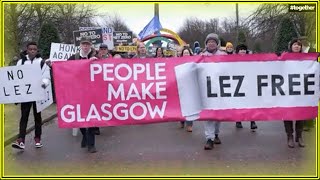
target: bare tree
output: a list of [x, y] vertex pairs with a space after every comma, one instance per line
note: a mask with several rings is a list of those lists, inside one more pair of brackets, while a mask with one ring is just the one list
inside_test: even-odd
[[105, 15], [101, 17], [102, 21], [102, 22], [98, 24], [102, 27], [104, 26], [108, 27], [112, 27], [115, 31], [130, 31], [129, 27], [128, 27], [124, 21], [120, 16], [119, 14], [115, 14], [111, 15], [107, 14], [108, 15]]
[[96, 10], [93, 5], [77, 4], [58, 4], [56, 7], [56, 16], [54, 20], [55, 25], [56, 24], [61, 35], [61, 38], [64, 43], [73, 43], [73, 31], [79, 30], [79, 27], [86, 27], [97, 26], [94, 22], [93, 18], [96, 17]]
[[61, 38], [65, 43], [73, 43], [73, 31], [78, 30], [79, 26], [95, 26], [93, 18], [95, 18], [97, 13], [93, 5], [77, 4], [58, 4], [18, 3], [20, 4], [13, 3], [5, 4], [4, 9], [4, 13], [5, 17], [4, 21], [5, 39], [5, 61], [9, 62], [12, 57], [17, 54], [24, 49], [25, 44], [24, 43], [28, 41], [38, 41], [39, 37], [40, 30], [42, 25], [47, 22], [52, 23], [57, 27]]
[[220, 22], [216, 19], [211, 19], [208, 21], [204, 21], [197, 18], [191, 17], [193, 18], [187, 18], [184, 22], [183, 26], [179, 29], [178, 33], [179, 35], [186, 43], [191, 44], [197, 41], [201, 44], [202, 47], [204, 47], [204, 42], [207, 34], [214, 32], [218, 34], [220, 33], [220, 29], [218, 25], [219, 23]]
[[[314, 44], [315, 44], [315, 36], [316, 32], [315, 30], [316, 20], [316, 16], [315, 12], [297, 12], [299, 13], [292, 12], [288, 12], [289, 4], [263, 4], [258, 7], [258, 9], [247, 19], [246, 23], [251, 27], [250, 30], [255, 37], [263, 39], [265, 45], [275, 44], [271, 41], [275, 39], [276, 32], [278, 31], [280, 23], [284, 18], [289, 18], [292, 22], [294, 26], [293, 27], [298, 37], [307, 36], [307, 40]], [[267, 49], [272, 50], [272, 46]]]

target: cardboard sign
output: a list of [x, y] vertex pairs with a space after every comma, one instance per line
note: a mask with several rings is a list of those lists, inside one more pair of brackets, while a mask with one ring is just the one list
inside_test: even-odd
[[53, 103], [53, 99], [52, 90], [51, 81], [49, 84], [44, 90], [45, 95], [45, 99], [44, 99], [40, 101], [36, 101], [37, 112], [41, 112], [42, 111], [48, 107]]
[[115, 31], [114, 33], [113, 31], [113, 36], [114, 44], [117, 45], [122, 44], [120, 43], [124, 44], [127, 44], [132, 43], [132, 32], [130, 31]]
[[137, 46], [115, 46], [115, 51], [120, 52], [136, 52], [137, 50]]
[[93, 29], [95, 30], [78, 31], [73, 31], [73, 35], [75, 44], [76, 46], [80, 46], [80, 42], [82, 37], [85, 37], [90, 39], [93, 45], [94, 44], [99, 44], [103, 42], [102, 37], [102, 29]]
[[103, 43], [107, 45], [109, 50], [113, 50], [114, 49], [113, 36], [113, 31], [114, 31], [112, 27], [79, 27], [80, 32], [81, 31], [86, 30], [101, 29], [102, 31], [102, 39]]
[[50, 58], [48, 58], [52, 61], [64, 61], [70, 58], [70, 56], [71, 56], [77, 52], [79, 52], [79, 46], [75, 46], [74, 44], [67, 44], [55, 43], [51, 43]]
[[41, 69], [39, 64], [28, 64], [24, 65], [18, 66], [13, 66], [0, 68], [0, 103], [4, 104], [13, 103], [17, 103], [35, 101], [44, 99], [45, 95], [41, 86], [42, 82], [42, 76]]
[[172, 50], [164, 50], [164, 55], [167, 56], [175, 56], [176, 52]]

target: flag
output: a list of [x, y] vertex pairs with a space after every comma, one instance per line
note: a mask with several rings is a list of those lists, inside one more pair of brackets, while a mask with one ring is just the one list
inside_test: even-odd
[[144, 28], [139, 34], [139, 36], [138, 34], [140, 40], [148, 36], [149, 35], [153, 34], [154, 32], [159, 31], [162, 29], [162, 25], [161, 24], [158, 16], [154, 16], [152, 19]]

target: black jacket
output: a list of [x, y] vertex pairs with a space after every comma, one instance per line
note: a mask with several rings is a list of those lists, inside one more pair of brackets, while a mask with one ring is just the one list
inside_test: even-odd
[[92, 51], [88, 54], [88, 58], [87, 57], [83, 57], [78, 53], [81, 53], [79, 52], [78, 52], [70, 57], [68, 60], [76, 60], [76, 54], [78, 54], [80, 55], [78, 55], [79, 57], [79, 59], [87, 59], [91, 58], [93, 55], [93, 51]]

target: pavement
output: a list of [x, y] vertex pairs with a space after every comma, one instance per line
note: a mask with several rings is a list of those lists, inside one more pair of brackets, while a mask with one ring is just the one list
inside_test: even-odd
[[42, 138], [44, 147], [39, 149], [34, 148], [33, 131], [26, 136], [26, 149], [22, 151], [14, 149], [9, 145], [4, 148], [4, 176], [25, 176], [29, 175], [40, 176], [125, 176], [208, 176], [213, 177], [230, 176], [260, 176], [267, 177], [271, 176], [316, 177], [317, 167], [316, 128], [303, 134], [306, 144], [305, 148], [296, 147], [292, 149], [287, 147], [283, 121], [257, 122], [258, 128], [256, 132], [251, 132], [249, 122], [243, 122], [244, 129], [235, 129], [235, 123], [227, 122], [222, 123], [220, 137], [222, 144], [209, 151], [203, 149], [205, 143], [204, 132], [204, 122], [195, 122], [192, 133], [180, 128], [178, 122], [164, 123], [145, 125], [138, 125], [111, 127], [101, 127], [101, 135], [96, 136], [96, 143], [97, 153], [88, 153], [86, 148], [80, 148], [81, 133], [76, 136], [72, 136], [72, 129], [58, 129], [57, 118], [54, 118], [43, 125], [43, 134]]
[[[19, 120], [21, 116], [20, 109], [20, 105], [5, 105], [5, 109], [7, 106], [11, 106], [12, 111], [6, 113], [6, 110], [5, 113], [5, 132], [4, 139], [5, 139], [4, 144], [6, 146], [10, 144], [18, 138], [19, 128]], [[57, 117], [56, 106], [55, 102], [47, 108], [42, 111], [41, 113], [42, 119], [42, 123], [44, 124], [50, 121], [56, 117]], [[34, 121], [33, 110], [31, 109], [30, 111], [29, 118], [27, 126], [27, 133], [29, 133], [34, 130]], [[6, 122], [10, 120], [15, 122], [14, 127], [10, 126]], [[6, 119], [9, 116], [13, 117], [9, 119]]]

